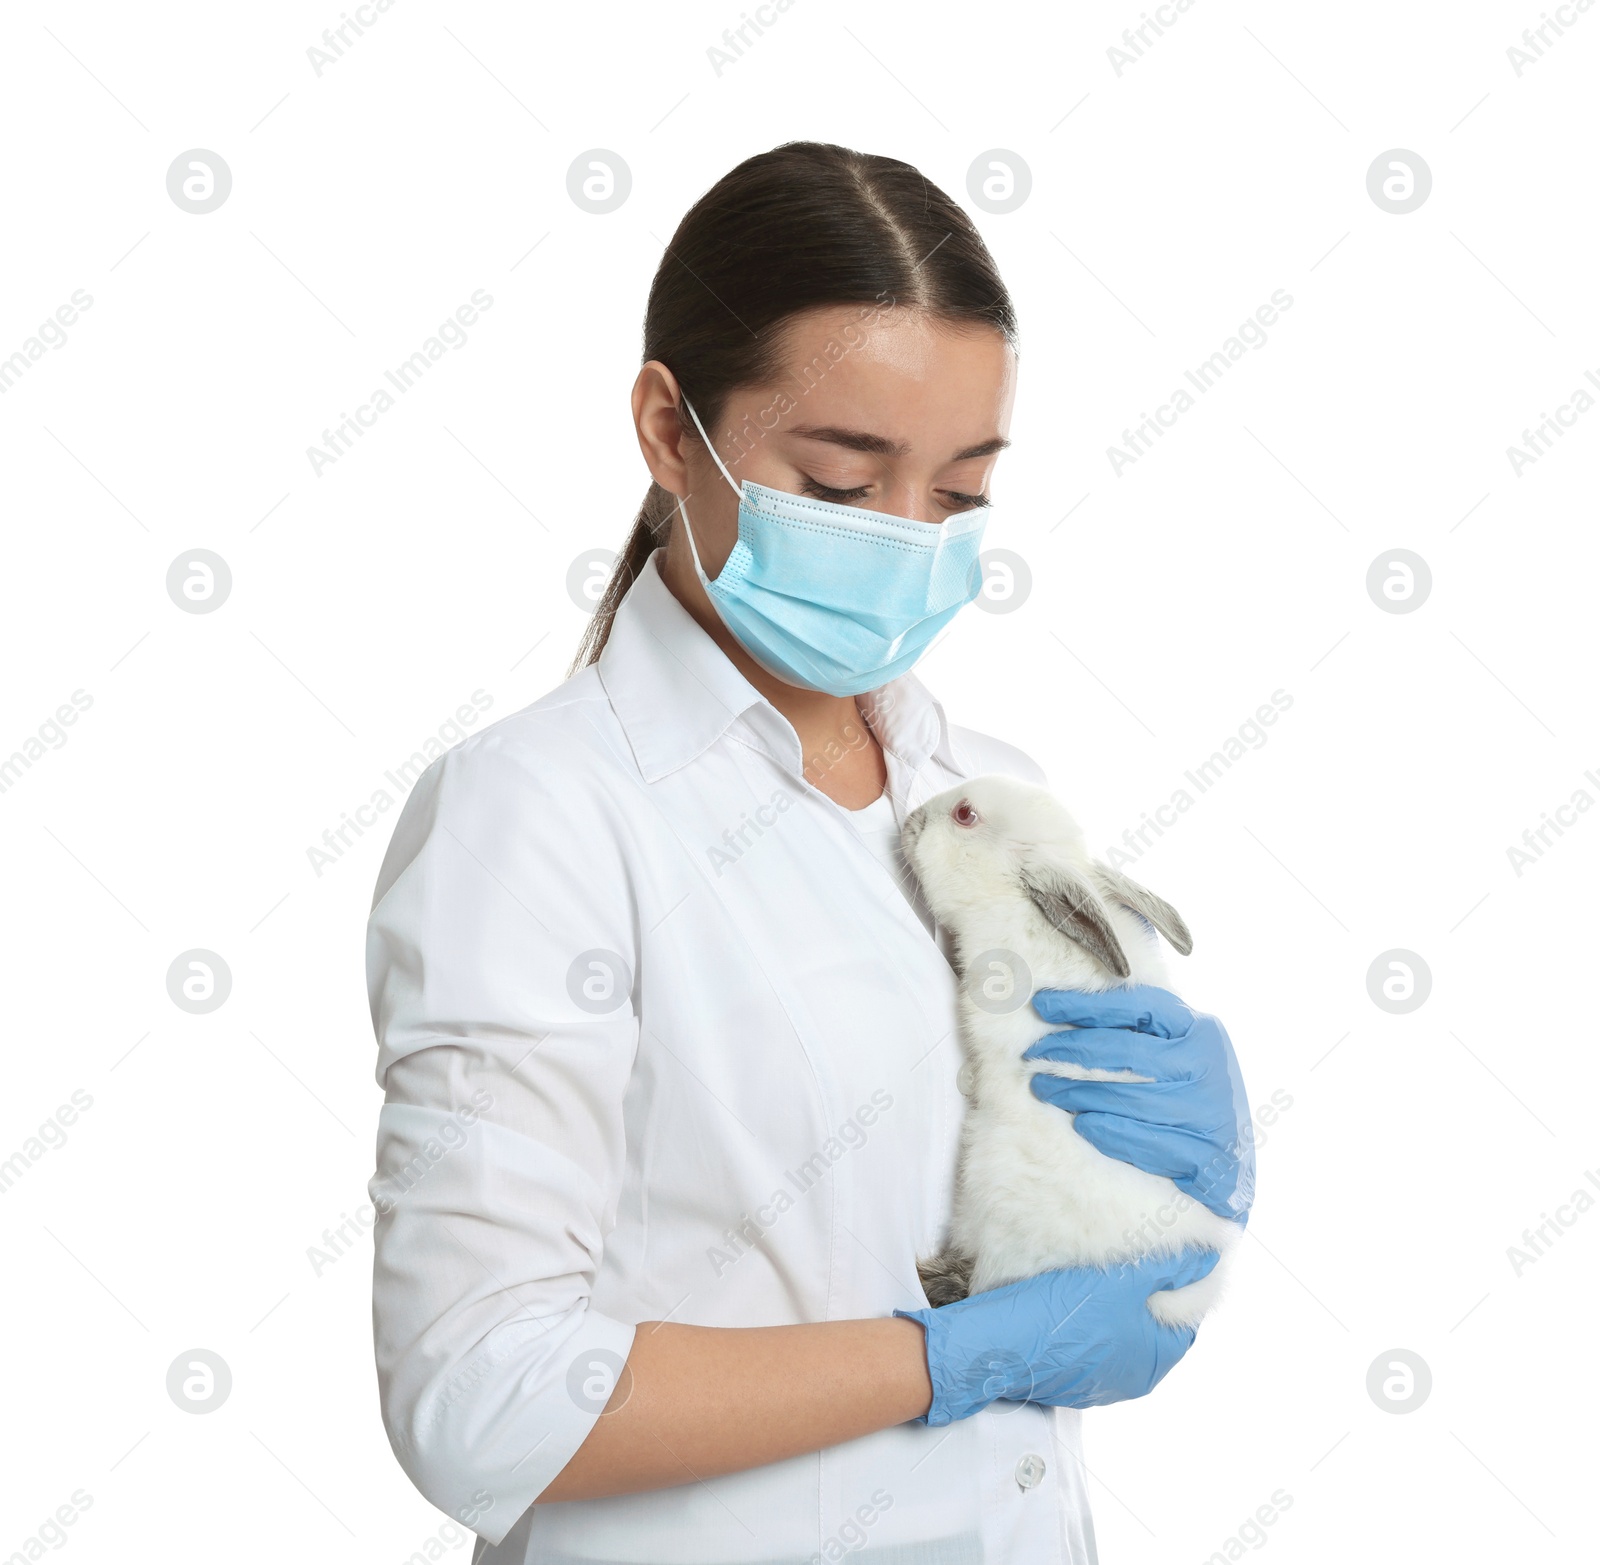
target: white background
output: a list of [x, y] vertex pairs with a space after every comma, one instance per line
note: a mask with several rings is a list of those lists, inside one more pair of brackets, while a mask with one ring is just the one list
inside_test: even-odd
[[[921, 670], [954, 718], [1029, 749], [1101, 843], [1116, 842], [1279, 689], [1293, 706], [1136, 866], [1195, 927], [1184, 991], [1228, 1021], [1256, 1103], [1293, 1099], [1263, 1139], [1259, 1199], [1232, 1300], [1155, 1398], [1087, 1415], [1086, 1448], [1103, 1559], [1169, 1565], [1219, 1552], [1279, 1489], [1293, 1498], [1258, 1546], [1270, 1558], [1578, 1559], [1591, 1551], [1597, 1213], [1582, 1213], [1518, 1276], [1507, 1251], [1600, 1169], [1591, 970], [1600, 818], [1585, 814], [1518, 876], [1505, 851], [1600, 769], [1591, 676], [1597, 409], [1518, 476], [1506, 449], [1599, 370], [1594, 172], [1600, 9], [1583, 13], [1520, 77], [1508, 59], [1536, 5], [1278, 7], [1200, 0], [1118, 76], [1107, 56], [1138, 6], [854, 6], [799, 0], [720, 76], [706, 53], [741, 16], [734, 2], [554, 9], [400, 0], [319, 76], [306, 56], [340, 7], [15, 5], [5, 9], [3, 357], [81, 288], [94, 303], [0, 398], [5, 549], [0, 757], [14, 751], [80, 689], [93, 705], [1, 794], [8, 1063], [0, 1157], [24, 1156], [3, 1198], [8, 1367], [0, 1553], [21, 1548], [77, 1489], [93, 1498], [62, 1545], [77, 1559], [401, 1561], [442, 1529], [391, 1458], [378, 1418], [369, 1326], [370, 1240], [316, 1274], [306, 1251], [365, 1198], [379, 1097], [362, 974], [363, 925], [392, 813], [317, 874], [307, 853], [479, 689], [501, 717], [557, 683], [584, 624], [564, 582], [584, 552], [618, 547], [647, 482], [626, 410], [648, 281], [689, 202], [741, 158], [791, 138], [827, 139], [909, 160], [971, 209], [1014, 295], [1023, 328], [1021, 393], [988, 541], [1028, 562], [1033, 592], [1013, 613], [967, 612]], [[479, 288], [494, 299], [467, 339], [320, 477], [305, 452]], [[1120, 477], [1106, 452], [1279, 288], [1294, 304], [1219, 385]], [[167, 998], [167, 968], [192, 947], [220, 953], [233, 975], [227, 1003], [193, 1016]], [[233, 591], [213, 614], [181, 613], [165, 590], [168, 565], [197, 548], [228, 562]], [[1393, 947], [1420, 954], [1433, 975], [1426, 1004], [1394, 1016], [1368, 998], [1368, 967]], [[1414, 613], [1384, 613], [1365, 589], [1369, 565], [1399, 547], [1429, 563], [1433, 591]], [[204, 1417], [168, 1399], [167, 1366], [195, 1347], [227, 1361], [232, 1395]], [[629, 200], [600, 217], [567, 196], [568, 166], [598, 147], [632, 170]], [[195, 147], [227, 162], [232, 194], [204, 216], [168, 198], [167, 167]], [[1432, 169], [1428, 201], [1400, 216], [1368, 196], [1368, 165], [1398, 147]], [[1400, 1347], [1430, 1366], [1429, 1399], [1400, 1416], [1368, 1396], [1368, 1365]], [[968, 168], [996, 148], [1032, 170], [1028, 201], [1000, 216], [969, 201]], [[78, 1089], [93, 1099], [58, 1145], [29, 1160], [29, 1137]]]

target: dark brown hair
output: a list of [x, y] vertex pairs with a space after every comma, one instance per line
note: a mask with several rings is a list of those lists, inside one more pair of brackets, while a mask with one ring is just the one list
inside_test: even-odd
[[[656, 359], [671, 368], [709, 431], [721, 418], [731, 391], [775, 379], [783, 352], [783, 327], [793, 316], [820, 307], [852, 304], [920, 309], [955, 325], [991, 327], [1016, 343], [1015, 312], [992, 258], [965, 211], [909, 164], [829, 144], [793, 141], [740, 163], [701, 197], [680, 221], [653, 279], [644, 322], [642, 363]], [[652, 551], [666, 543], [677, 499], [653, 481], [572, 664], [574, 671], [596, 660], [605, 645], [617, 607]]]

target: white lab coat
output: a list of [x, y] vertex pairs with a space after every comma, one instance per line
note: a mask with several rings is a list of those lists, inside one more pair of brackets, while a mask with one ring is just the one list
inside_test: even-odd
[[[912, 1423], [757, 1469], [620, 1498], [532, 1505], [591, 1429], [642, 1320], [743, 1327], [879, 1316], [925, 1305], [914, 1262], [936, 1244], [947, 1212], [962, 1105], [952, 972], [946, 955], [844, 810], [806, 781], [795, 730], [735, 669], [661, 581], [653, 556], [622, 604], [602, 659], [532, 705], [473, 735], [433, 763], [407, 798], [380, 873], [368, 933], [368, 978], [383, 1090], [375, 1177], [374, 1326], [383, 1418], [399, 1462], [427, 1499], [479, 1532], [478, 1564], [793, 1565], [850, 1557], [860, 1565], [1082, 1564], [1095, 1558], [1075, 1412], [1004, 1403], [945, 1429]], [[948, 724], [921, 681], [906, 675], [860, 703], [883, 745], [896, 818], [964, 776], [997, 771], [1043, 780], [1021, 751]]]

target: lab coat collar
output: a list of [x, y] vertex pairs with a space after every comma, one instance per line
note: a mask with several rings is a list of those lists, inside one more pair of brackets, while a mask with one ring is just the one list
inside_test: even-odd
[[858, 706], [883, 748], [898, 757], [913, 774], [932, 758], [953, 769], [956, 765], [949, 749], [948, 727], [943, 707], [914, 673], [908, 673], [858, 698]]
[[[804, 777], [804, 762], [793, 726], [751, 685], [673, 594], [660, 575], [661, 549], [650, 554], [619, 608], [597, 667], [600, 680], [624, 730], [644, 780], [652, 783], [694, 760], [733, 729], [742, 740], [764, 751], [795, 779]], [[915, 773], [932, 757], [953, 766], [944, 709], [914, 674], [908, 674], [858, 698], [862, 713], [881, 743]]]

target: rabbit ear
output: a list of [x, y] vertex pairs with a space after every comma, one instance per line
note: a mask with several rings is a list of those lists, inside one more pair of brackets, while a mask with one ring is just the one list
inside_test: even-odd
[[1183, 919], [1170, 904], [1118, 870], [1097, 862], [1093, 867], [1094, 880], [1102, 894], [1141, 915], [1164, 936], [1178, 953], [1185, 956], [1191, 953], [1193, 946], [1192, 937]]
[[1025, 890], [1049, 922], [1067, 938], [1078, 944], [1120, 978], [1130, 977], [1131, 968], [1126, 955], [1093, 889], [1086, 883], [1057, 865], [1037, 861], [1023, 866], [1021, 878]]

